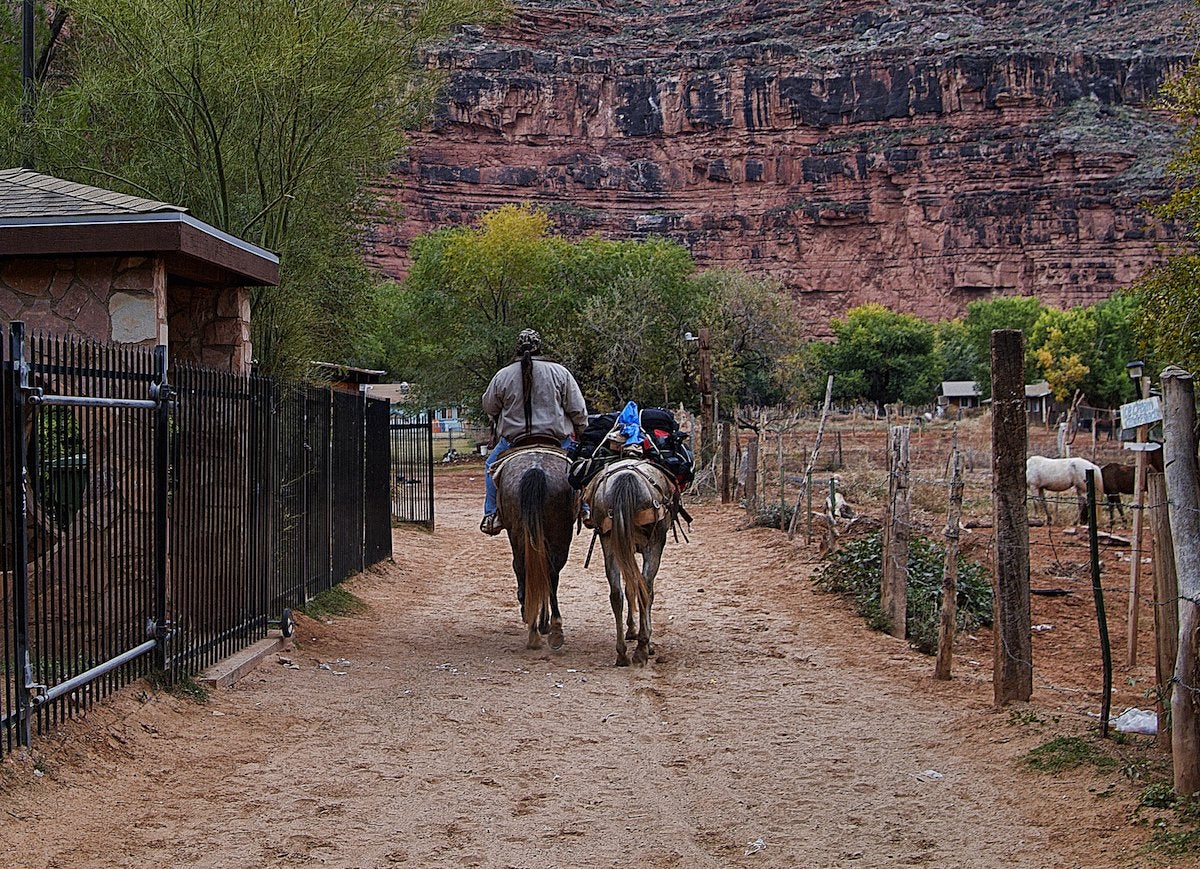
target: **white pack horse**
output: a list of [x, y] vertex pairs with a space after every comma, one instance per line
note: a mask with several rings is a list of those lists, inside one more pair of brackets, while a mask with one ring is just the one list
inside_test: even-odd
[[1098, 503], [1105, 497], [1101, 468], [1084, 458], [1051, 458], [1038, 455], [1027, 457], [1026, 467], [1027, 485], [1031, 495], [1041, 500], [1049, 524], [1051, 520], [1045, 497], [1045, 491], [1062, 492], [1074, 489], [1080, 504], [1080, 523], [1086, 522], [1086, 471], [1093, 470], [1096, 498]]

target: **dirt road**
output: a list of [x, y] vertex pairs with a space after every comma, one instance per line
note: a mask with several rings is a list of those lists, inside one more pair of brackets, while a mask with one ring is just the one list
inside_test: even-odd
[[40, 769], [10, 763], [1, 783], [0, 849], [6, 866], [352, 866], [609, 867], [844, 866], [1019, 867], [1144, 865], [1126, 821], [1133, 790], [1098, 800], [1086, 773], [1055, 778], [1024, 772], [1014, 758], [1047, 735], [991, 708], [986, 648], [959, 657], [956, 682], [933, 683], [931, 661], [892, 639], [867, 631], [840, 601], [811, 591], [809, 553], [772, 530], [738, 530], [738, 511], [699, 504], [690, 544], [668, 544], [655, 608], [658, 655], [646, 669], [617, 669], [606, 584], [597, 563], [583, 571], [586, 538], [578, 537], [561, 592], [567, 643], [561, 652], [525, 651], [505, 539], [485, 539], [476, 530], [481, 481], [467, 472], [439, 477], [437, 531], [396, 530], [396, 562], [353, 581], [349, 587], [370, 606], [364, 615], [300, 624], [294, 669], [272, 662], [204, 704], [133, 688], [40, 744]]

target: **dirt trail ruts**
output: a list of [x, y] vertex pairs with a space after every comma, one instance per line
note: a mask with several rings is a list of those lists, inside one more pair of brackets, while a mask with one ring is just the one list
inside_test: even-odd
[[1046, 735], [990, 708], [990, 686], [960, 658], [954, 683], [932, 682], [932, 660], [863, 627], [839, 600], [812, 592], [808, 550], [774, 531], [739, 530], [740, 512], [698, 504], [690, 543], [668, 543], [654, 611], [658, 655], [647, 668], [615, 668], [614, 629], [599, 557], [585, 573], [586, 536], [577, 538], [561, 591], [567, 645], [559, 652], [525, 650], [506, 541], [477, 533], [480, 479], [462, 471], [438, 476], [437, 531], [396, 530], [396, 560], [349, 583], [369, 611], [323, 623], [301, 620], [292, 670], [272, 661], [204, 705], [132, 687], [38, 744], [44, 776], [11, 761], [1, 782], [0, 850], [7, 866], [422, 866], [887, 867], [1138, 866], [1138, 832], [1125, 825], [1131, 795], [1096, 800], [1086, 773], [1056, 778], [1024, 773], [1014, 758]]

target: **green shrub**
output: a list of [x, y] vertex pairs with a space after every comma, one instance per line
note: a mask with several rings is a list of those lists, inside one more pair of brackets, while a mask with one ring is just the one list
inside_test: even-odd
[[[880, 589], [882, 577], [882, 532], [876, 532], [859, 539], [848, 542], [829, 555], [826, 563], [813, 575], [817, 588], [851, 597], [857, 612], [864, 616], [869, 627], [885, 631], [889, 626], [880, 606]], [[939, 626], [942, 576], [945, 553], [943, 545], [918, 534], [910, 538], [906, 616], [908, 641], [916, 649], [929, 655], [936, 652]], [[958, 564], [957, 622], [959, 630], [969, 630], [979, 625], [990, 625], [992, 620], [992, 594], [990, 582], [982, 565], [960, 558]]]

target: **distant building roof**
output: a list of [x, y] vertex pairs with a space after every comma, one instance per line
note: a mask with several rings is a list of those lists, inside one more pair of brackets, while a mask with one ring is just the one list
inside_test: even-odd
[[164, 257], [169, 275], [202, 284], [234, 286], [275, 285], [279, 280], [279, 259], [275, 254], [190, 216], [182, 207], [64, 180], [25, 169], [0, 170], [0, 258], [14, 256], [159, 254]]
[[974, 381], [944, 381], [941, 386], [942, 394], [948, 398], [978, 397], [980, 393], [978, 383]]
[[1027, 398], [1040, 398], [1050, 395], [1051, 391], [1047, 381], [1043, 380], [1032, 384], [1025, 385], [1025, 394]]
[[406, 382], [398, 383], [380, 383], [367, 385], [364, 390], [369, 397], [389, 400], [394, 403], [400, 403], [407, 400], [411, 392], [411, 386]]

